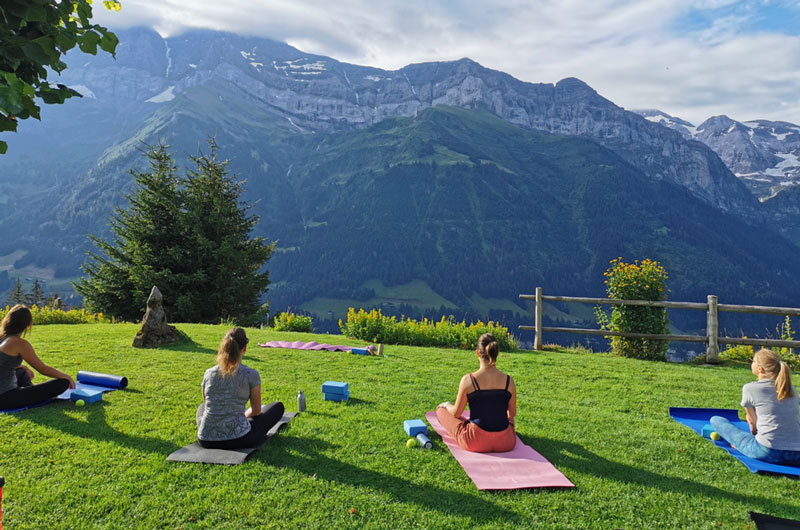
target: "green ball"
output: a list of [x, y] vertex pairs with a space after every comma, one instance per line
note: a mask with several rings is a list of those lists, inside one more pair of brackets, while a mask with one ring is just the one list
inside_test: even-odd
[[76, 401], [75, 404], [78, 407], [82, 407], [85, 405], [85, 401], [81, 399], [80, 399]]
[[716, 432], [711, 432], [710, 437], [713, 440], [717, 441], [721, 439], [721, 436]]
[[417, 440], [414, 438], [409, 438], [406, 443], [407, 448], [412, 448], [416, 446], [417, 444]]

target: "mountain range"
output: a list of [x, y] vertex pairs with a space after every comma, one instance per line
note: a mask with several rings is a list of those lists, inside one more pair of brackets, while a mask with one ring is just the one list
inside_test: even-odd
[[[344, 63], [268, 40], [200, 30], [166, 40], [149, 29], [120, 30], [117, 59], [71, 54], [61, 80], [85, 96], [44, 110], [42, 123], [23, 123], [19, 135], [7, 137], [9, 152], [0, 159], [5, 196], [0, 216], [9, 236], [0, 241], [0, 271], [48, 280], [51, 287], [64, 289], [84, 259], [88, 232], [108, 237], [107, 219], [130, 185], [129, 168], [142, 166], [141, 145], [167, 139], [182, 164], [213, 135], [233, 172], [247, 179], [246, 197], [261, 217], [257, 232], [279, 242], [270, 264], [273, 308], [296, 307], [337, 317], [348, 304], [464, 312], [484, 316], [497, 312], [528, 314], [516, 296], [540, 286], [553, 294], [602, 295], [602, 273], [612, 257], [659, 259], [671, 273], [672, 298], [699, 300], [712, 293], [729, 302], [793, 305], [800, 294], [800, 214], [793, 187], [760, 202], [746, 173], [771, 169], [798, 137], [791, 124], [747, 126], [752, 145], [771, 152], [759, 165], [744, 166], [743, 155], [726, 156], [725, 138], [735, 139], [736, 122], [713, 118], [694, 130], [688, 122], [661, 123], [656, 116], [625, 111], [576, 78], [541, 84], [526, 83], [468, 60], [410, 65], [394, 72]], [[567, 318], [569, 310], [551, 306], [551, 319]]]

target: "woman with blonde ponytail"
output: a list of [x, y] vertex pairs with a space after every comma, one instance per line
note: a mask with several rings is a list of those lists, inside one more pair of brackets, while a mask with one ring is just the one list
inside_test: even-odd
[[[280, 402], [274, 402], [261, 407], [261, 382], [259, 372], [241, 363], [249, 341], [244, 330], [237, 327], [227, 332], [220, 345], [217, 355], [217, 364], [206, 371], [202, 382], [203, 402], [197, 410], [198, 443], [205, 448], [232, 449], [256, 447], [267, 432], [283, 417], [284, 405]], [[250, 408], [244, 409], [249, 400]]]
[[751, 362], [751, 371], [758, 377], [757, 381], [745, 384], [742, 390], [742, 405], [745, 409], [750, 432], [743, 431], [724, 418], [717, 416], [711, 417], [710, 422], [719, 435], [730, 443], [745, 456], [777, 464], [792, 465], [800, 465], [800, 410], [797, 390], [791, 383], [791, 372], [787, 364], [772, 350], [762, 349], [756, 353]]
[[[476, 452], [510, 452], [516, 444], [516, 435], [513, 422], [516, 414], [516, 387], [512, 378], [498, 369], [496, 364], [499, 351], [498, 341], [491, 334], [485, 333], [479, 338], [476, 353], [480, 366], [476, 372], [464, 375], [461, 379], [455, 404], [447, 402], [441, 403], [436, 410], [437, 418], [441, 424], [464, 450]], [[464, 419], [462, 414], [468, 403], [470, 408], [470, 420]]]

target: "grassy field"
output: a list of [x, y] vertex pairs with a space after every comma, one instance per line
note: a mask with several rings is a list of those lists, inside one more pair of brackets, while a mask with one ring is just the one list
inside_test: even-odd
[[[736, 407], [741, 385], [753, 379], [745, 366], [710, 367], [647, 362], [568, 351], [503, 353], [498, 364], [514, 376], [519, 390], [518, 434], [576, 483], [576, 489], [479, 492], [434, 433], [434, 450], [406, 449], [402, 420], [421, 417], [441, 401], [454, 399], [459, 376], [476, 368], [474, 354], [466, 351], [388, 346], [384, 359], [339, 353], [259, 349], [255, 341], [285, 339], [358, 344], [343, 337], [250, 331], [252, 347], [244, 361], [261, 372], [265, 401], [280, 399], [295, 411], [297, 390], [306, 390], [309, 409], [243, 465], [230, 467], [166, 462], [166, 455], [195, 439], [195, 410], [199, 402], [202, 373], [213, 364], [216, 347], [225, 330], [222, 326], [178, 325], [195, 343], [153, 350], [133, 350], [134, 324], [35, 327], [30, 339], [45, 362], [75, 374], [78, 368], [128, 376], [130, 389], [106, 394], [102, 402], [81, 408], [63, 402], [13, 415], [0, 415], [0, 475], [4, 475], [3, 521], [8, 529], [77, 528], [459, 528], [748, 528], [748, 509], [800, 520], [798, 482], [784, 477], [752, 475], [744, 466], [668, 417], [668, 406]], [[350, 403], [323, 402], [319, 386], [328, 379], [350, 382]]]

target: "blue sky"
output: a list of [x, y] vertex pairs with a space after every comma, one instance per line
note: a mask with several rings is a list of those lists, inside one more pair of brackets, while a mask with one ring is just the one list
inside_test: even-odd
[[394, 70], [411, 63], [469, 57], [487, 67], [500, 70], [528, 82], [554, 83], [566, 77], [576, 77], [588, 83], [603, 96], [627, 109], [656, 108], [697, 124], [713, 115], [726, 114], [737, 120], [765, 119], [782, 120], [800, 124], [800, 0], [380, 0], [221, 0], [122, 0], [123, 11], [108, 14], [96, 1], [96, 20], [113, 28], [135, 25], [150, 26], [171, 37], [189, 28], [209, 28], [284, 41], [306, 52], [330, 56], [342, 61]]

